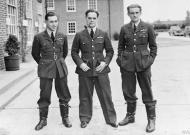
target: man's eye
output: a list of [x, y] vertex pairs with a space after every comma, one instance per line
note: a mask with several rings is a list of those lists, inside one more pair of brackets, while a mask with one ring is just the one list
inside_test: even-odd
[[140, 12], [131, 12], [131, 14], [138, 14]]

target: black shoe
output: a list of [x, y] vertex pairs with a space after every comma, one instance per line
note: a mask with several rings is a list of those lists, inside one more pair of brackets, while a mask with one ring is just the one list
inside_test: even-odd
[[130, 123], [134, 123], [135, 121], [135, 119], [134, 114], [129, 113], [128, 112], [126, 116], [120, 123], [119, 121], [119, 126], [123, 126], [126, 125]]
[[155, 129], [155, 118], [151, 119], [148, 119], [148, 123], [146, 127], [146, 132], [148, 132], [149, 133], [154, 131]]
[[82, 121], [81, 124], [81, 128], [86, 128], [88, 124], [88, 122], [84, 121]]
[[113, 126], [111, 127], [117, 128], [118, 126], [118, 124], [114, 123], [108, 123], [108, 125]]
[[69, 128], [72, 127], [72, 125], [68, 117], [66, 118], [62, 118], [62, 121], [66, 128], [67, 127]]
[[35, 129], [36, 131], [40, 130], [45, 126], [47, 125], [47, 121], [46, 118], [42, 118], [42, 120], [41, 118], [39, 122], [36, 126]]

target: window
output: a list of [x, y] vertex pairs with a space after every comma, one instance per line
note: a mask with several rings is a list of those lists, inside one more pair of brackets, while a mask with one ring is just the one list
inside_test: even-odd
[[47, 6], [47, 10], [55, 10], [54, 1], [55, 0], [46, 0], [47, 4], [46, 2]]
[[33, 38], [33, 23], [32, 18], [33, 20], [32, 7], [32, 0], [26, 0], [26, 9], [27, 7], [26, 14], [27, 22], [28, 24], [26, 28], [27, 28], [27, 40], [29, 43], [32, 42]]
[[76, 22], [72, 21], [73, 22], [67, 22], [67, 34], [70, 35], [74, 35], [76, 32]]
[[7, 27], [7, 34], [10, 34], [17, 35], [17, 11], [16, 4], [16, 0], [8, 0], [7, 3], [8, 1], [7, 6], [7, 23], [6, 21]]
[[92, 9], [97, 10], [97, 0], [88, 0], [88, 9]]
[[32, 19], [28, 19], [27, 33], [27, 38], [29, 39], [26, 39], [30, 42], [32, 42], [33, 38], [33, 24]]
[[26, 13], [26, 18], [28, 18], [32, 19], [32, 0], [26, 0], [26, 10], [27, 8]]
[[76, 0], [66, 0], [66, 6], [67, 12], [76, 12]]

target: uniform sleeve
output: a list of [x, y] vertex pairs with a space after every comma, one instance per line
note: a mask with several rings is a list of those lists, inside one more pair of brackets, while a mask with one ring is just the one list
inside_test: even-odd
[[148, 31], [148, 38], [150, 51], [150, 55], [154, 58], [156, 57], [157, 53], [157, 49], [156, 38], [154, 30], [152, 26], [153, 25], [150, 25]]
[[32, 56], [37, 63], [39, 63], [40, 59], [41, 59], [40, 52], [40, 48], [41, 48], [39, 40], [37, 36], [34, 36], [34, 38], [32, 46], [32, 53], [31, 51]]
[[104, 39], [105, 37], [104, 42], [104, 44], [106, 52], [106, 56], [104, 60], [106, 63], [107, 64], [109, 64], [112, 59], [112, 58], [114, 54], [114, 52], [111, 41], [110, 40], [107, 33], [105, 33]]
[[64, 40], [63, 53], [63, 58], [65, 59], [67, 57], [68, 53], [68, 43], [67, 36], [64, 36]]
[[83, 62], [84, 61], [80, 58], [79, 53], [80, 45], [80, 41], [79, 34], [76, 34], [73, 41], [71, 51], [71, 55], [73, 60], [78, 67], [80, 67], [80, 66]]
[[120, 56], [122, 51], [125, 50], [125, 46], [124, 33], [124, 28], [122, 27], [120, 31], [119, 39], [118, 46], [118, 56]]

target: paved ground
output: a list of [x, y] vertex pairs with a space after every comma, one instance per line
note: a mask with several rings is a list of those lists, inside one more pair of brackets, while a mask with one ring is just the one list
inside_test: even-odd
[[[20, 93], [2, 110], [0, 110], [0, 135], [77, 135], [123, 135], [127, 134], [132, 135], [146, 135], [145, 128], [146, 124], [147, 124], [145, 108], [142, 103], [140, 90], [137, 86], [137, 94], [139, 98], [137, 106], [136, 118], [136, 122], [133, 124], [115, 129], [105, 124], [101, 108], [95, 92], [94, 98], [93, 117], [89, 125], [86, 129], [81, 129], [78, 117], [78, 82], [76, 74], [74, 72], [75, 66], [69, 55], [66, 61], [68, 66], [69, 71], [68, 82], [72, 97], [70, 104], [71, 105], [70, 114], [73, 127], [69, 129], [65, 128], [61, 123], [61, 119], [58, 106], [58, 102], [54, 89], [52, 95], [52, 103], [50, 107], [50, 111], [48, 121], [48, 126], [38, 132], [34, 131], [34, 127], [38, 121], [38, 111], [36, 102], [39, 96], [39, 80], [36, 78], [35, 63], [29, 63], [21, 66], [21, 71], [15, 72], [13, 77], [17, 76], [21, 76], [21, 72], [25, 70], [33, 69], [27, 76], [12, 86], [7, 87], [9, 92], [19, 89], [23, 84], [27, 84], [30, 82], [25, 88], [22, 88], [22, 93]], [[150, 134], [153, 135], [181, 135], [190, 134], [190, 114], [189, 116], [190, 108], [190, 93], [189, 89], [190, 75], [190, 59], [189, 55], [190, 45], [190, 39], [181, 37], [168, 37], [165, 32], [164, 34], [159, 34], [158, 41], [159, 50], [157, 58], [152, 68], [152, 75], [154, 95], [158, 101], [157, 112], [156, 131]], [[117, 114], [118, 120], [119, 121], [125, 116], [126, 110], [126, 105], [125, 105], [121, 89], [121, 82], [119, 70], [115, 62], [115, 55], [111, 64], [110, 64], [112, 72], [110, 73], [110, 77], [113, 99]], [[4, 85], [6, 81], [12, 80], [11, 75], [1, 71], [0, 73], [6, 74], [8, 75], [4, 75]], [[6, 97], [11, 97], [5, 92], [0, 95], [0, 100], [5, 101]], [[0, 76], [0, 83], [2, 80], [2, 76]], [[116, 43], [114, 43], [114, 48], [116, 48]], [[0, 93], [2, 89], [0, 86]], [[3, 88], [5, 89], [6, 84]]]

